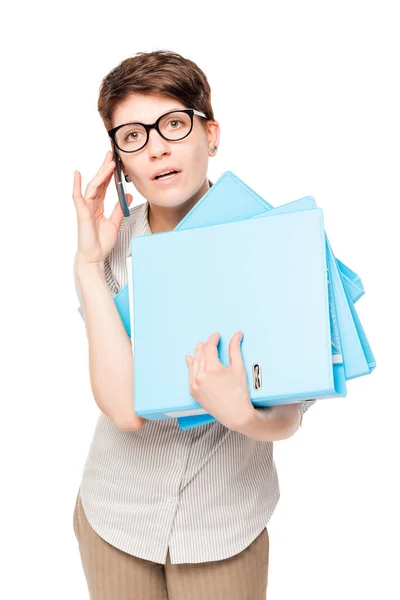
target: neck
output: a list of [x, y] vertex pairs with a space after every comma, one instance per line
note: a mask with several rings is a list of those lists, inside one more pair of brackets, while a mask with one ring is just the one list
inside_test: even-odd
[[152, 233], [156, 233], [172, 231], [186, 215], [195, 205], [206, 192], [210, 189], [209, 180], [206, 178], [203, 184], [196, 194], [180, 205], [175, 207], [164, 207], [148, 203], [148, 220], [150, 229]]

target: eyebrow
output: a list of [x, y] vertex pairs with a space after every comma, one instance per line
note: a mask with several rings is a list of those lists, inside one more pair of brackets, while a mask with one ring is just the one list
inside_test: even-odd
[[[165, 114], [170, 112], [177, 111], [186, 110], [186, 109], [178, 107], [179, 108], [175, 107], [176, 108], [172, 108], [158, 116], [162, 116]], [[138, 120], [131, 120], [126, 122], [127, 123], [139, 123], [143, 124], [143, 122]], [[121, 123], [124, 124], [126, 123]], [[146, 124], [148, 124], [147, 122]]]

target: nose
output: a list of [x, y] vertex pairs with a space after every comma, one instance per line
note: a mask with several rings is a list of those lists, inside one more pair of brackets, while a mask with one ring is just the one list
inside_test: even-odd
[[154, 127], [149, 133], [149, 138], [147, 143], [150, 156], [154, 156], [156, 157], [170, 152], [169, 142], [162, 137]]

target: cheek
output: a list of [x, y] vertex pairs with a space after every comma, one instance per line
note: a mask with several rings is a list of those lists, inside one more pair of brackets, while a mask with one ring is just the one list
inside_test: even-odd
[[185, 161], [188, 166], [190, 166], [193, 171], [198, 173], [203, 172], [207, 169], [208, 161], [208, 146], [202, 142], [197, 145], [188, 152], [185, 158]]
[[129, 174], [129, 177], [134, 186], [139, 192], [139, 193], [147, 187], [151, 183], [150, 179], [152, 171], [155, 170], [155, 167], [152, 168], [148, 161], [142, 160], [138, 160], [134, 161], [132, 160], [128, 166], [127, 164], [127, 170]]

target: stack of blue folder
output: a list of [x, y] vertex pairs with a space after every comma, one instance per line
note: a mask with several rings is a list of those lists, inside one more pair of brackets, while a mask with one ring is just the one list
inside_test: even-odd
[[251, 401], [256, 408], [302, 401], [347, 396], [347, 380], [369, 374], [377, 366], [354, 304], [365, 293], [360, 277], [335, 257], [325, 232], [323, 214], [311, 196], [274, 208], [232, 172], [227, 170], [212, 186], [173, 231], [132, 238], [130, 246], [131, 256], [127, 259], [129, 282], [114, 299], [120, 315], [134, 348], [134, 404], [137, 415], [153, 420], [177, 418], [181, 429], [189, 429], [216, 420], [190, 396], [185, 354], [193, 354], [197, 341], [205, 341], [212, 332], [220, 331], [219, 357], [222, 364], [229, 365], [228, 343], [236, 330], [244, 333], [241, 349], [248, 379]]

